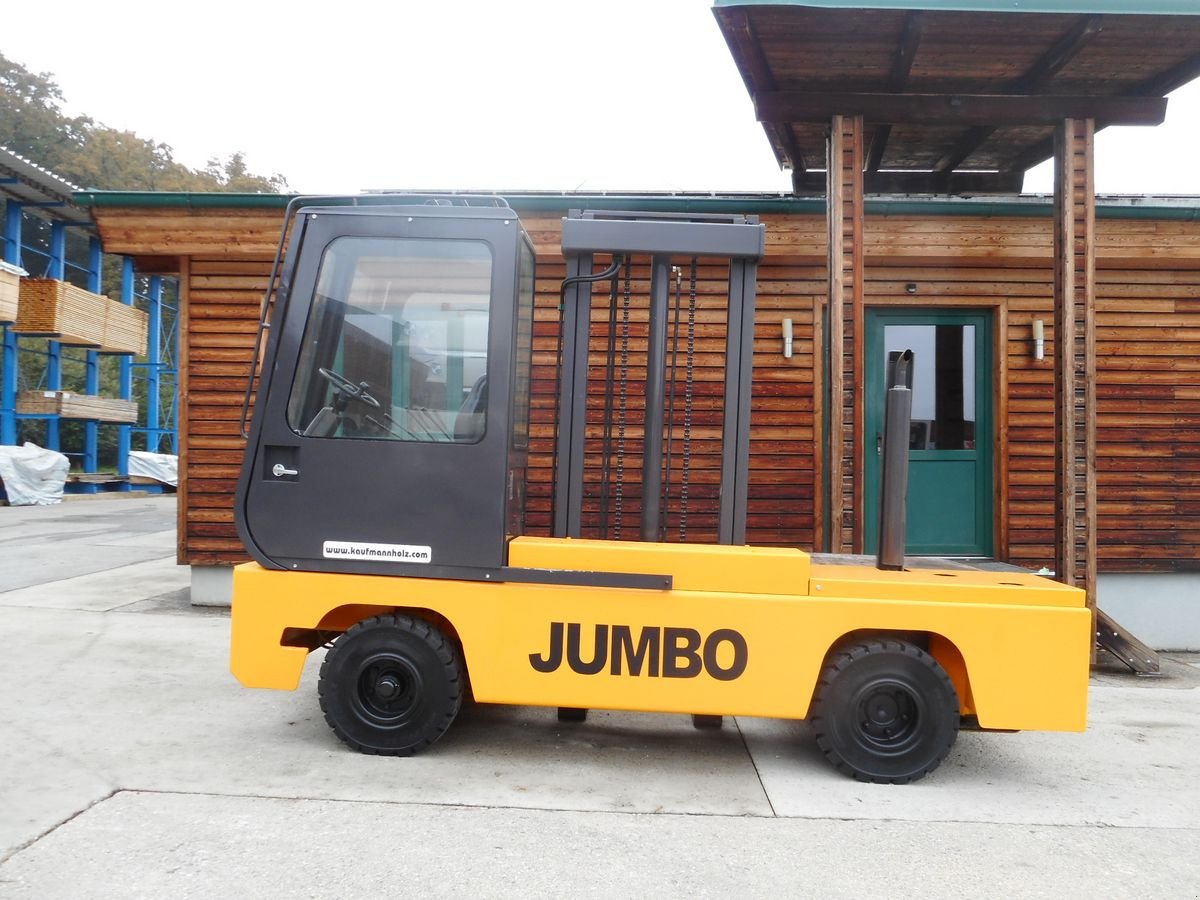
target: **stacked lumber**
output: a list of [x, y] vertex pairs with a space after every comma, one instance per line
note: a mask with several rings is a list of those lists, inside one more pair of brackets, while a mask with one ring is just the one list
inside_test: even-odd
[[64, 391], [25, 391], [18, 394], [16, 407], [18, 414], [57, 415], [65, 418], [134, 424], [137, 420], [137, 405], [135, 401], [101, 397]]
[[103, 338], [101, 348], [103, 352], [143, 355], [147, 352], [148, 322], [147, 314], [133, 307], [105, 298], [107, 302]]
[[52, 336], [64, 343], [99, 347], [103, 337], [106, 299], [67, 283], [53, 279], [27, 278], [21, 281], [19, 310], [14, 329], [17, 333]]
[[0, 322], [6, 323], [15, 321], [18, 309], [20, 279], [19, 270], [4, 263], [0, 262]]
[[141, 311], [56, 279], [26, 278], [20, 281], [20, 301], [14, 329], [17, 333], [52, 337], [64, 344], [80, 345], [111, 353], [145, 353], [147, 336], [147, 315]]

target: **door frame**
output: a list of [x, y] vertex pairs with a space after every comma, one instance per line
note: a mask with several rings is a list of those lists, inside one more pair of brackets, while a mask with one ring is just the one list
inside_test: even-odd
[[[861, 535], [864, 550], [878, 542], [878, 467], [871, 459], [872, 438], [866, 388], [871, 382], [873, 355], [877, 347], [881, 353], [882, 328], [889, 324], [936, 324], [957, 318], [981, 320], [991, 333], [983, 335], [981, 346], [988, 358], [976, 361], [977, 403], [981, 406], [979, 422], [985, 413], [990, 421], [990, 440], [982, 447], [978, 441], [976, 448], [980, 453], [979, 466], [991, 477], [991, 489], [978, 492], [979, 501], [992, 504], [980, 523], [988, 533], [983, 543], [990, 544], [989, 556], [1002, 560], [1007, 552], [1007, 492], [1006, 488], [1007, 458], [1007, 304], [989, 301], [983, 303], [912, 305], [879, 305], [864, 309], [861, 376], [864, 391], [859, 399], [861, 419], [862, 477]], [[980, 390], [979, 377], [987, 377], [991, 383]]]

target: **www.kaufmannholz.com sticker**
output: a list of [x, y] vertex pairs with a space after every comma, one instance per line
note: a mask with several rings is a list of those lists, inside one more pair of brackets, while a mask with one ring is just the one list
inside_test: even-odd
[[415, 563], [431, 563], [431, 546], [385, 544], [337, 541], [324, 541], [323, 546], [323, 557], [331, 559], [347, 559]]

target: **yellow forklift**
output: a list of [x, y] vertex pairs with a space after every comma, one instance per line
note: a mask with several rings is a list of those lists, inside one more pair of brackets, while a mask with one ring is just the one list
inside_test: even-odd
[[[820, 749], [838, 769], [865, 781], [902, 783], [922, 778], [946, 758], [961, 727], [1000, 731], [1085, 729], [1092, 624], [1082, 591], [1027, 573], [905, 567], [903, 526], [910, 355], [896, 361], [889, 394], [880, 564], [815, 558], [800, 549], [745, 546], [756, 265], [764, 252], [764, 227], [754, 217], [575, 210], [562, 221], [567, 270], [560, 297], [553, 385], [533, 385], [535, 251], [516, 214], [498, 198], [298, 198], [290, 204], [259, 331], [265, 354], [248, 386], [242, 427], [258, 380], [236, 508], [238, 532], [255, 561], [235, 569], [230, 668], [245, 686], [295, 690], [309, 652], [327, 646], [318, 681], [319, 704], [337, 737], [362, 753], [409, 755], [444, 735], [464, 701], [557, 707], [561, 719], [584, 720], [589, 708], [693, 714], [696, 726], [718, 726], [725, 715], [810, 719]], [[550, 520], [535, 522], [526, 502], [531, 408], [552, 395], [554, 408], [538, 407], [554, 428]], [[698, 379], [699, 342], [720, 362], [720, 378]], [[702, 432], [706, 450], [703, 480], [698, 465]]]

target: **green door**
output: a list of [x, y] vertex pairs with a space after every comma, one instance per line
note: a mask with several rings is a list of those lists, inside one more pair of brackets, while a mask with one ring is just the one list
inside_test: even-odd
[[907, 513], [906, 553], [913, 555], [993, 557], [993, 485], [992, 352], [991, 317], [986, 314], [957, 311], [878, 311], [867, 311], [866, 346], [865, 448], [866, 468], [865, 542], [868, 553], [878, 547], [881, 450], [889, 362], [906, 349], [914, 352], [912, 414]]

